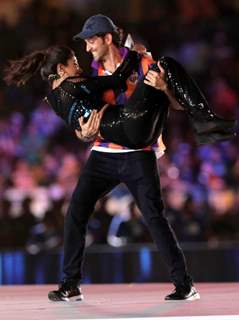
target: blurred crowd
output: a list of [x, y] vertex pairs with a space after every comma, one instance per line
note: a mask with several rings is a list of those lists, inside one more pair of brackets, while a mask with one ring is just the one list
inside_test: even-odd
[[[43, 99], [47, 88], [37, 77], [26, 88], [7, 87], [0, 79], [0, 249], [24, 248], [31, 253], [60, 248], [62, 244], [63, 222], [73, 189], [89, 152], [89, 146], [77, 140], [73, 133], [53, 112]], [[162, 189], [167, 215], [180, 241], [185, 242], [207, 242], [215, 246], [222, 241], [239, 241], [239, 138], [211, 145], [197, 146], [186, 115], [180, 111], [172, 111], [163, 135], [167, 149], [163, 157], [158, 160]], [[239, 7], [236, 2], [205, 0], [189, 1], [185, 0], [163, 1], [151, 1], [154, 5], [147, 16], [133, 22], [125, 20], [122, 27], [130, 32], [134, 39], [145, 45], [155, 58], [160, 55], [170, 55], [180, 61], [197, 81], [214, 111], [226, 118], [239, 118], [238, 109], [239, 69]], [[84, 48], [72, 43], [71, 37], [79, 31], [86, 16], [75, 7], [63, 6], [64, 0], [59, 7], [50, 5], [53, 1], [29, 1], [19, 9], [15, 19], [0, 18], [0, 70], [8, 59], [18, 58], [29, 51], [61, 43], [75, 47], [81, 65], [89, 71], [90, 58], [84, 52]], [[152, 241], [139, 211], [125, 185], [121, 185], [98, 202], [89, 224], [87, 239], [87, 245], [94, 243], [107, 243], [113, 246], [121, 246], [131, 243]], [[100, 12], [110, 15], [117, 22], [116, 12]], [[140, 0], [142, 12], [145, 4]]]

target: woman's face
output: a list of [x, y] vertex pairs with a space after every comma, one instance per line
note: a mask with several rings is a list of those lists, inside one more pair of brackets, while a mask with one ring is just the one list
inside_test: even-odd
[[59, 73], [62, 78], [62, 76], [65, 77], [77, 76], [80, 75], [82, 72], [82, 70], [79, 65], [77, 59], [75, 55], [74, 55], [68, 59], [66, 65], [61, 65], [61, 67]]

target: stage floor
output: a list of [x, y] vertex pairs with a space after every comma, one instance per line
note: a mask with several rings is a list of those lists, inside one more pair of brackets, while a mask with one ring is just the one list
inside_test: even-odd
[[55, 285], [2, 286], [0, 286], [0, 319], [4, 320], [13, 319], [40, 319], [44, 320], [61, 319], [143, 319], [192, 320], [233, 320], [239, 320], [239, 287], [238, 283], [200, 283], [196, 285], [202, 299], [196, 301], [170, 302], [164, 301], [164, 296], [170, 292], [173, 288], [171, 284], [131, 284], [109, 285], [82, 285], [83, 294], [85, 299], [81, 302], [52, 302], [48, 301], [47, 296], [48, 291], [56, 288]]

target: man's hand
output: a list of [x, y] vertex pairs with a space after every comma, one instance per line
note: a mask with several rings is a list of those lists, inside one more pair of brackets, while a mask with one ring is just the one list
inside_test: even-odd
[[100, 123], [105, 110], [109, 105], [107, 103], [98, 113], [97, 110], [93, 110], [87, 122], [85, 124], [84, 119], [85, 118], [81, 117], [79, 119], [79, 123], [81, 128], [81, 132], [80, 130], [75, 130], [76, 136], [81, 140], [87, 142], [93, 141], [97, 136], [99, 132]]
[[152, 70], [149, 70], [145, 78], [144, 83], [153, 87], [158, 90], [164, 91], [166, 93], [168, 89], [168, 86], [166, 80], [165, 71], [160, 64], [160, 62], [157, 63], [157, 64], [160, 70], [160, 73], [157, 72]]
[[170, 107], [175, 110], [184, 110], [184, 108], [178, 103], [173, 94], [169, 88], [167, 83], [166, 80], [165, 71], [160, 64], [160, 62], [157, 63], [157, 64], [160, 70], [160, 73], [152, 70], [149, 70], [145, 78], [144, 83], [151, 86], [156, 89], [159, 90], [163, 91], [167, 96], [170, 102]]

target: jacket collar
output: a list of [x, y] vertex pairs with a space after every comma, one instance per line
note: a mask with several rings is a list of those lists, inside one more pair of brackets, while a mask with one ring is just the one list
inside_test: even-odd
[[[101, 66], [101, 63], [97, 61], [93, 60], [91, 64], [91, 66], [94, 70], [98, 70]], [[126, 57], [124, 56], [126, 56], [128, 52], [128, 48], [124, 47], [122, 47], [119, 49], [121, 57], [124, 58]]]

